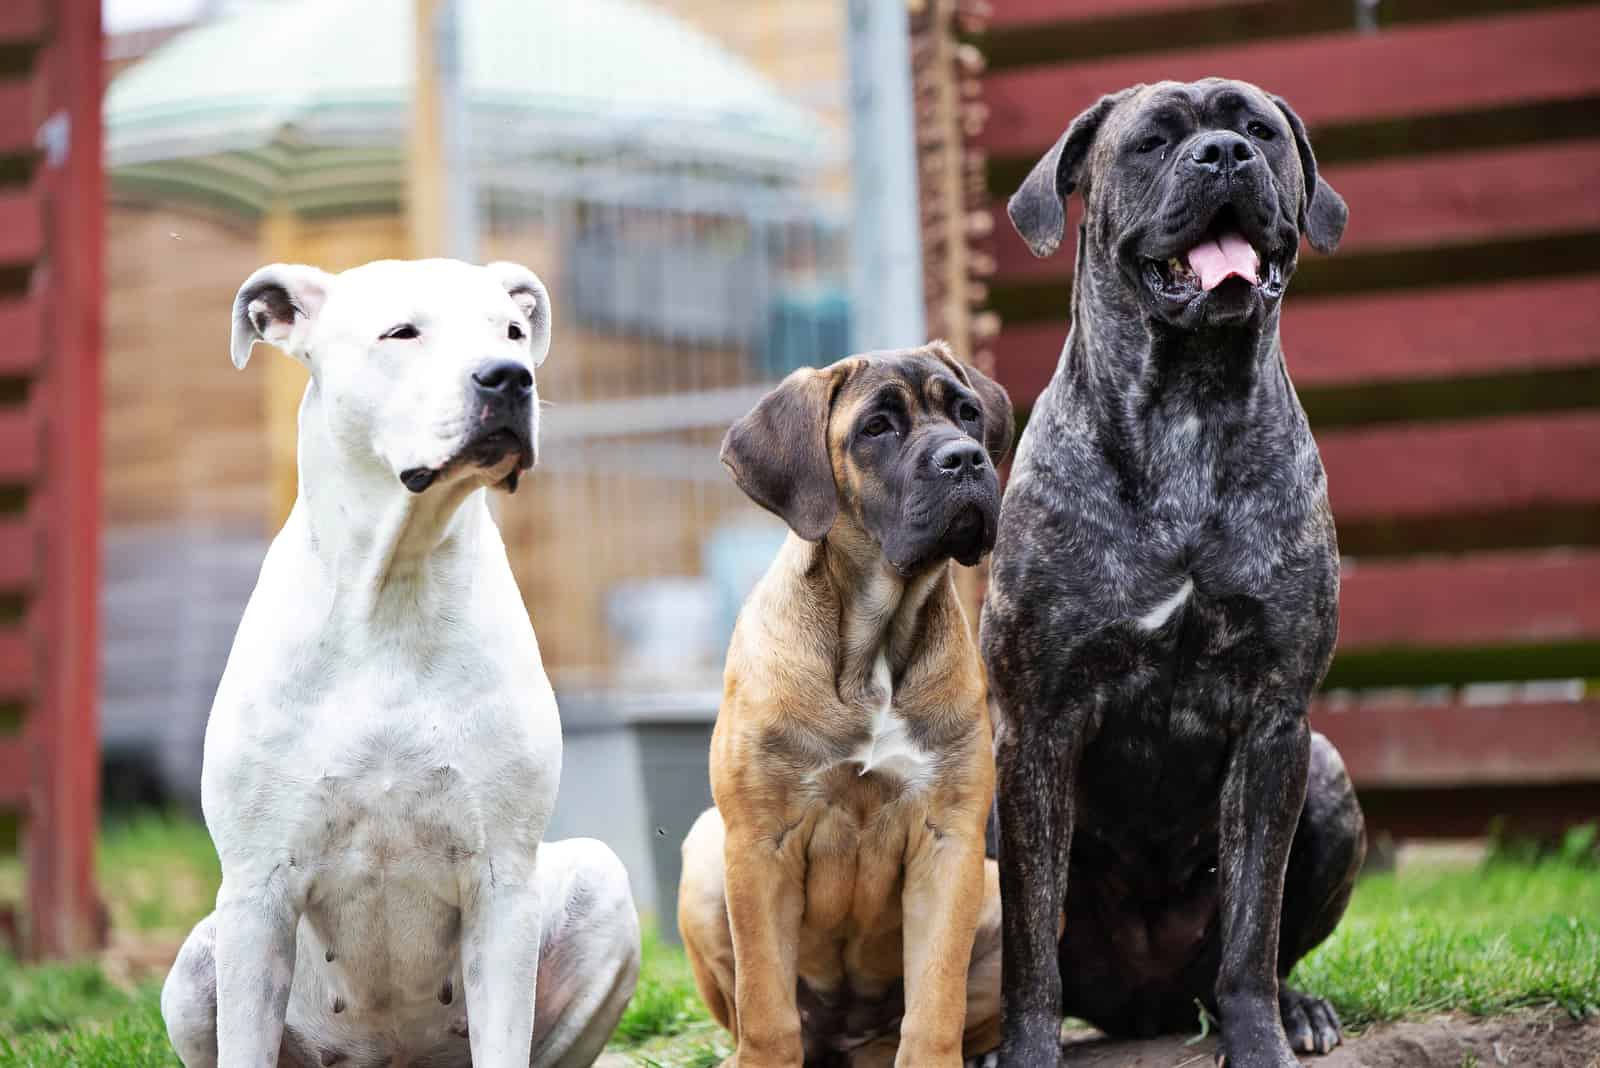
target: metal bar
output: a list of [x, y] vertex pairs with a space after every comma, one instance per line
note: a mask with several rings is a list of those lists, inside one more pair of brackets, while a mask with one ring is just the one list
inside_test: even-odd
[[853, 207], [851, 345], [857, 351], [915, 345], [925, 340], [925, 328], [915, 132], [907, 6], [878, 0], [848, 0], [848, 41], [850, 72]]

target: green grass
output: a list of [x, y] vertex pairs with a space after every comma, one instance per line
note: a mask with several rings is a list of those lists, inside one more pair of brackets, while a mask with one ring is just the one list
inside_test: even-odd
[[1595, 859], [1595, 827], [1573, 830], [1556, 856], [1534, 857], [1525, 850], [1500, 850], [1472, 869], [1438, 867], [1365, 877], [1335, 935], [1298, 966], [1290, 982], [1331, 999], [1346, 1023], [1354, 1026], [1446, 1009], [1484, 1016], [1520, 1007], [1555, 1004], [1576, 1017], [1600, 1012], [1600, 868]]
[[[1564, 848], [1552, 856], [1504, 848], [1482, 863], [1413, 867], [1364, 879], [1337, 934], [1297, 968], [1293, 983], [1332, 999], [1347, 1023], [1357, 1027], [1402, 1016], [1450, 1010], [1482, 1015], [1528, 1006], [1558, 1006], [1574, 1016], [1600, 1012], [1600, 870], [1593, 828], [1570, 835]], [[107, 827], [98, 852], [101, 883], [119, 935], [103, 961], [25, 967], [0, 956], [0, 1068], [177, 1068], [158, 1013], [159, 974], [138, 965], [140, 945], [174, 949], [189, 926], [209, 910], [218, 880], [216, 861], [203, 829], [187, 821], [149, 815]], [[661, 941], [653, 930], [646, 933], [642, 979], [611, 1045], [647, 1068], [712, 1068], [730, 1052], [730, 1038], [708, 1019], [681, 951]], [[0, 863], [0, 902], [20, 893], [21, 877], [14, 864]]]

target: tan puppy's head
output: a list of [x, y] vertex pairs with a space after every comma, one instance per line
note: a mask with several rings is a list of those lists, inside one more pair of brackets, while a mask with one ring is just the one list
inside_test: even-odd
[[910, 576], [952, 558], [970, 567], [993, 547], [1000, 497], [996, 466], [1009, 450], [1014, 430], [1012, 405], [1002, 386], [957, 360], [943, 341], [921, 347], [847, 357], [825, 368], [796, 370], [729, 430], [720, 455], [741, 489], [758, 504], [784, 519], [800, 538], [834, 544], [853, 555], [874, 547], [901, 576]]

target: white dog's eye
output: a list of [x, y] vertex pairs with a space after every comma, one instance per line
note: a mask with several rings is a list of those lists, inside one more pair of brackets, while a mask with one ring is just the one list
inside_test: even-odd
[[508, 339], [515, 341], [520, 341], [524, 339], [525, 333], [520, 325], [515, 322], [508, 324]]
[[395, 326], [380, 336], [381, 340], [409, 340], [418, 338], [420, 334], [418, 330], [413, 324], [406, 323]]

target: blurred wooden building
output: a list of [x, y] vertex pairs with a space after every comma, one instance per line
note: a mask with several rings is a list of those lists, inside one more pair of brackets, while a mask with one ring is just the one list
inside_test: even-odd
[[[459, 4], [482, 258], [524, 261], [549, 284], [556, 307], [553, 350], [538, 379], [547, 408], [540, 470], [496, 509], [571, 731], [619, 689], [702, 691], [716, 686], [723, 640], [744, 587], [770, 554], [778, 529], [736, 491], [715, 458], [722, 430], [788, 368], [836, 358], [846, 345], [842, 59], [833, 0], [763, 4], [473, 0]], [[108, 753], [128, 750], [128, 768], [150, 768], [150, 739], [159, 737], [160, 784], [114, 782], [128, 796], [198, 780], [199, 731], [267, 540], [294, 498], [294, 416], [304, 379], [292, 361], [260, 357], [242, 374], [225, 359], [229, 306], [238, 284], [260, 263], [293, 259], [337, 270], [373, 259], [423, 254], [408, 225], [405, 180], [412, 60], [410, 29], [376, 10], [384, 0], [248, 5], [177, 35], [119, 73], [107, 93], [108, 273], [105, 405], [106, 617], [103, 678]]]

